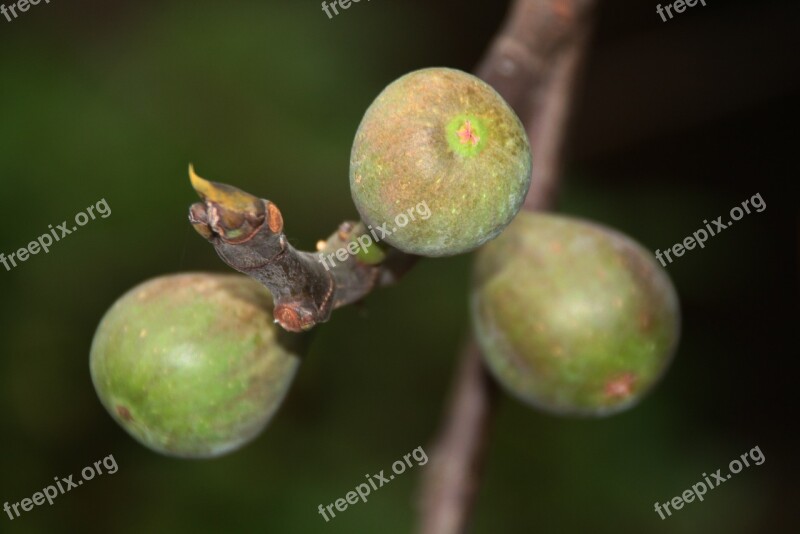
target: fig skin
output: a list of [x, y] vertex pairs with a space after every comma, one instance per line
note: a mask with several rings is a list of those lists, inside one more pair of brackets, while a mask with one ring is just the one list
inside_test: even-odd
[[669, 365], [679, 340], [680, 316], [677, 294], [667, 274], [656, 262], [652, 254], [623, 234], [597, 224], [560, 216], [522, 212], [501, 236], [481, 249], [476, 256], [471, 303], [473, 324], [488, 367], [507, 390], [527, 403], [550, 413], [580, 415], [607, 415], [633, 406], [656, 384]]
[[127, 432], [148, 448], [166, 455], [189, 458], [215, 457], [237, 449], [254, 438], [262, 431], [284, 398], [300, 361], [301, 339], [285, 332], [273, 323], [271, 294], [257, 282], [241, 275], [181, 274], [155, 278], [136, 287], [120, 298], [104, 316], [95, 334], [90, 355], [90, 367], [93, 384], [104, 407]]
[[[352, 149], [350, 167], [350, 183], [353, 200], [363, 220], [376, 228], [384, 224], [391, 234], [382, 239], [405, 253], [427, 256], [448, 256], [468, 252], [497, 236], [510, 222], [522, 206], [531, 181], [531, 153], [524, 127], [515, 113], [495, 90], [480, 79], [461, 71], [445, 68], [430, 68], [411, 72], [388, 85], [368, 108], [357, 131]], [[432, 215], [425, 220], [417, 219], [400, 228], [394, 219], [423, 202], [427, 203]]]

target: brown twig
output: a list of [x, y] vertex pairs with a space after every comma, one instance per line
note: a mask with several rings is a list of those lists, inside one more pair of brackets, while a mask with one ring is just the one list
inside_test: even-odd
[[[581, 60], [589, 32], [591, 11], [595, 0], [516, 0], [504, 27], [494, 41], [477, 71], [478, 75], [496, 88], [523, 119], [530, 139], [534, 160], [532, 185], [525, 202], [525, 210], [539, 210], [551, 207], [562, 166], [564, 141]], [[495, 384], [483, 366], [480, 350], [474, 338], [470, 338], [463, 352], [450, 403], [443, 418], [443, 425], [432, 449], [430, 465], [424, 477], [420, 494], [421, 515], [419, 529], [420, 534], [454, 534], [466, 531], [477, 493], [497, 392]]]
[[211, 243], [222, 260], [230, 266], [262, 283], [272, 292], [275, 320], [286, 330], [296, 332], [308, 330], [329, 319], [333, 310], [361, 299], [377, 286], [390, 284], [412, 266], [417, 258], [391, 248], [381, 249], [371, 239], [359, 247], [358, 238], [367, 235], [367, 230], [362, 223], [345, 222], [325, 241], [319, 241], [316, 253], [300, 251], [293, 248], [284, 235], [284, 223], [280, 211], [274, 203], [254, 196], [229, 185], [208, 181], [196, 175], [190, 166], [190, 179], [202, 201], [191, 205], [189, 219], [196, 231]]

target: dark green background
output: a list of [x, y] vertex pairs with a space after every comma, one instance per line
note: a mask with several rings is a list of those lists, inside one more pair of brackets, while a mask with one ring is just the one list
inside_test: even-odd
[[[421, 444], [429, 451], [444, 407], [459, 348], [467, 335], [469, 257], [424, 261], [397, 287], [372, 294], [363, 305], [341, 310], [321, 330], [284, 405], [264, 435], [237, 453], [212, 461], [182, 461], [159, 456], [134, 443], [107, 415], [96, 398], [88, 373], [88, 351], [97, 321], [117, 297], [146, 278], [181, 271], [228, 271], [186, 221], [187, 206], [196, 200], [185, 172], [189, 161], [208, 179], [230, 182], [273, 201], [282, 209], [290, 242], [307, 250], [344, 220], [354, 218], [347, 177], [350, 143], [363, 111], [387, 82], [414, 68], [443, 65], [471, 70], [503, 18], [505, 3], [363, 1], [329, 21], [316, 2], [52, 2], [33, 7], [11, 24], [0, 18], [0, 252], [10, 253], [104, 197], [113, 211], [13, 270], [0, 269], [0, 501], [16, 502], [112, 453], [120, 468], [12, 521], [0, 515], [0, 532], [411, 532], [421, 467], [414, 468], [326, 524], [316, 511]], [[795, 376], [788, 367], [796, 358], [797, 272], [796, 163], [797, 135], [783, 129], [797, 94], [796, 41], [797, 9], [788, 2], [714, 2], [662, 24], [650, 4], [625, 0], [602, 9], [577, 107], [559, 210], [616, 226], [651, 249], [668, 247], [759, 191], [768, 205], [668, 267], [681, 296], [685, 331], [674, 365], [662, 384], [635, 409], [602, 421], [563, 419], [542, 415], [505, 396], [500, 404], [476, 515], [475, 532], [726, 533], [789, 532], [797, 527]], [[758, 444], [767, 462], [748, 469], [663, 522], [653, 510], [654, 501], [665, 501]]]

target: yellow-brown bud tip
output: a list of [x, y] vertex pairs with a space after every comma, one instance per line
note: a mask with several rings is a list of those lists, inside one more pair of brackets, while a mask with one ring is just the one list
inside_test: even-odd
[[213, 202], [228, 210], [235, 211], [241, 213], [263, 213], [263, 203], [256, 197], [230, 185], [209, 181], [197, 175], [192, 164], [189, 164], [189, 175], [192, 186], [201, 198], [205, 201]]

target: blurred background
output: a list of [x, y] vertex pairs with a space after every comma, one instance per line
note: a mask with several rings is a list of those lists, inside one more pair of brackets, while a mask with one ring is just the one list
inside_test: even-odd
[[[87, 371], [89, 347], [99, 319], [118, 296], [147, 278], [182, 271], [229, 271], [187, 223], [187, 207], [196, 200], [185, 171], [190, 160], [206, 178], [228, 182], [276, 202], [285, 216], [287, 236], [296, 247], [311, 249], [343, 220], [356, 218], [347, 179], [350, 144], [365, 108], [388, 82], [412, 69], [440, 65], [472, 70], [503, 19], [508, 3], [483, 1], [436, 2], [376, 0], [358, 3], [329, 21], [317, 2], [62, 1], [34, 6], [11, 23], [0, 17], [0, 250], [9, 254], [104, 197], [113, 215], [98, 219], [9, 272], [0, 266], [0, 501], [16, 502], [112, 453], [120, 468], [11, 521], [0, 515], [0, 532], [359, 532], [404, 533], [413, 530], [420, 467], [416, 467], [326, 524], [316, 510], [420, 445], [430, 451], [468, 326], [469, 256], [422, 262], [399, 286], [372, 294], [362, 306], [340, 310], [321, 329], [280, 412], [259, 439], [236, 453], [211, 461], [185, 461], [158, 456], [134, 442], [102, 409]], [[563, 419], [537, 413], [509, 397], [501, 399], [473, 532], [726, 533], [797, 532], [797, 346], [797, 162], [798, 32], [797, 2], [709, 0], [664, 23], [655, 12], [656, 2], [602, 2], [573, 121], [568, 164], [557, 209], [617, 227], [651, 249], [668, 247], [758, 192], [768, 205], [668, 266], [681, 298], [684, 334], [673, 367], [659, 387], [636, 408], [606, 420]], [[662, 522], [652, 503], [664, 502], [757, 445], [767, 458]]]

